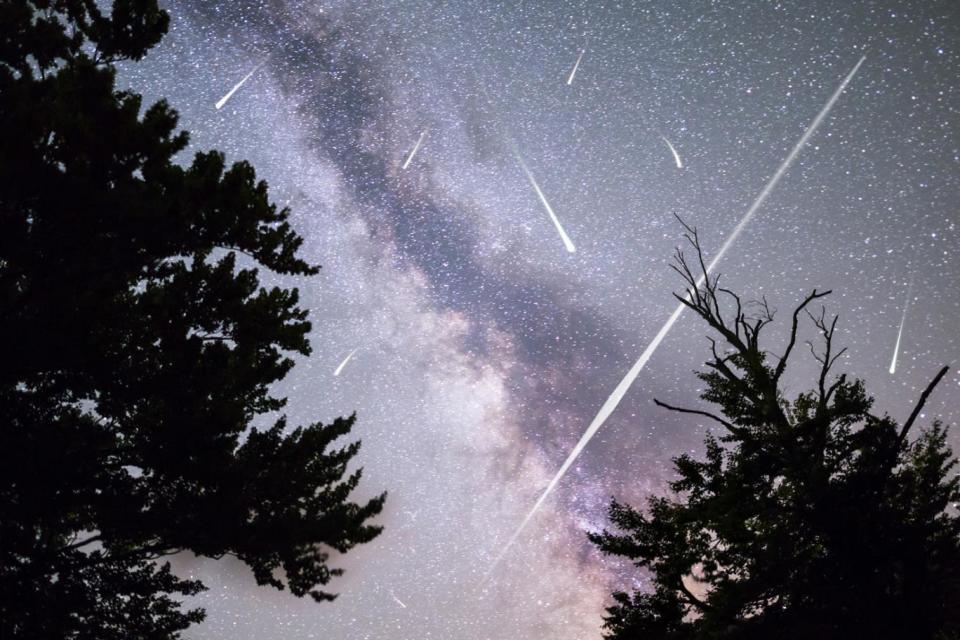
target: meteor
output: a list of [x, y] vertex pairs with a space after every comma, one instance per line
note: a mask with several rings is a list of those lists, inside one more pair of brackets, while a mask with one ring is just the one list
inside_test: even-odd
[[[501, 122], [501, 126], [503, 129], [503, 134], [520, 166], [524, 172], [545, 208], [557, 230], [562, 240], [567, 251], [571, 253], [576, 253], [576, 248], [565, 231], [549, 203], [522, 157], [515, 139], [510, 133], [506, 125]], [[484, 85], [480, 83], [480, 88], [488, 103], [496, 114], [497, 109], [495, 104], [488, 94]]]
[[901, 321], [899, 328], [891, 362], [889, 369], [889, 374], [894, 374], [895, 372], [901, 340], [903, 330], [909, 306], [913, 283], [912, 280], [909, 286], [908, 285], [907, 296], [904, 305]]
[[545, 208], [557, 230], [568, 252], [573, 253], [576, 251], [575, 246], [569, 238], [531, 172], [520, 155], [514, 143], [514, 154], [519, 164], [523, 170]]
[[682, 169], [683, 165], [680, 157], [673, 145], [665, 136], [661, 135], [661, 137], [667, 145], [672, 153], [675, 160], [676, 165], [678, 169]]
[[415, 145], [403, 164], [401, 169], [407, 169], [410, 163], [417, 152], [427, 132], [425, 129], [420, 135]]
[[217, 110], [221, 109], [233, 95], [237, 91], [245, 84], [250, 77], [266, 63], [266, 60], [259, 64], [245, 76], [225, 95], [215, 104]]
[[339, 376], [342, 371], [346, 365], [348, 363], [359, 348], [359, 347], [351, 351], [335, 370], [333, 374], [335, 376]]
[[[681, 303], [673, 312], [632, 367], [610, 395], [560, 468], [519, 526], [514, 532], [488, 570], [488, 577], [493, 571], [528, 524], [596, 433], [614, 411], [656, 350], [682, 314], [686, 306]], [[712, 271], [790, 167], [801, 150], [829, 113], [866, 58], [864, 55], [845, 78], [786, 157], [706, 268], [707, 275]], [[696, 281], [696, 288], [703, 285], [705, 274]]]
[[406, 609], [407, 607], [391, 590], [390, 594], [393, 600], [399, 605], [403, 608]]
[[582, 49], [570, 73], [566, 83], [568, 86], [573, 84], [572, 83], [580, 63], [585, 52], [585, 49]]

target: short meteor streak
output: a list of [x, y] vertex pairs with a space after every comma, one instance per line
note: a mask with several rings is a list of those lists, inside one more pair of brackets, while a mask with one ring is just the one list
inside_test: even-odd
[[217, 110], [221, 109], [234, 94], [236, 92], [267, 62], [265, 60], [259, 64], [245, 76], [225, 95], [215, 104]]
[[661, 137], [667, 145], [672, 153], [675, 160], [676, 165], [678, 169], [682, 169], [683, 165], [680, 157], [674, 146], [665, 136], [661, 135]]
[[519, 164], [523, 170], [545, 208], [557, 230], [568, 252], [572, 253], [576, 252], [575, 246], [566, 233], [555, 213], [520, 154], [514, 144], [514, 154]]
[[406, 609], [407, 607], [392, 591], [390, 594], [393, 600], [399, 605], [403, 608]]
[[427, 132], [425, 129], [420, 135], [415, 145], [409, 154], [402, 166], [402, 169], [407, 169], [407, 168], [417, 152], [420, 147]]
[[895, 374], [902, 334], [909, 307], [910, 300], [913, 283], [911, 282], [908, 287], [907, 296], [904, 305], [901, 321], [899, 328], [891, 362], [889, 369], [890, 374]]
[[339, 376], [342, 371], [347, 364], [359, 348], [359, 347], [351, 351], [335, 370], [333, 374], [335, 376]]
[[[686, 306], [681, 303], [674, 311], [603, 405], [565, 461], [519, 526], [508, 540], [488, 571], [488, 578], [522, 532], [596, 433], [614, 411], [644, 367], [682, 314]], [[801, 150], [829, 113], [866, 58], [864, 55], [845, 78], [787, 156], [708, 265], [705, 272], [710, 273], [721, 259], [790, 167]], [[705, 276], [701, 276], [695, 284], [699, 288], [703, 284]]]
[[579, 66], [585, 52], [585, 49], [582, 49], [576, 61], [574, 66], [571, 71], [567, 80], [567, 86], [572, 85], [574, 78]]
[[[502, 125], [504, 129], [504, 136], [508, 143], [514, 155], [545, 208], [557, 230], [562, 240], [567, 251], [571, 253], [576, 252], [576, 247], [570, 239], [553, 210], [521, 155], [517, 143], [505, 125]], [[482, 83], [480, 86], [482, 92], [492, 109], [496, 112], [496, 107]]]

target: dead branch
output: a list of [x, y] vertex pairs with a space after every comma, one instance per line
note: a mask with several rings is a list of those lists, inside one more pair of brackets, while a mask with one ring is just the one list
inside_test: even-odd
[[728, 421], [712, 413], [700, 410], [673, 406], [654, 398], [654, 403], [658, 406], [674, 412], [698, 415], [712, 419], [726, 428], [732, 434], [736, 436], [743, 436], [744, 430], [734, 425]]
[[829, 295], [833, 292], [829, 290], [821, 293], [814, 289], [793, 312], [790, 336], [786, 349], [778, 364], [773, 377], [774, 382], [778, 382], [785, 370], [788, 359], [796, 343], [797, 332], [798, 330], [799, 316], [813, 300]]
[[917, 404], [902, 428], [898, 438], [898, 444], [902, 444], [905, 440], [916, 419], [919, 415], [929, 396], [945, 375], [949, 371], [949, 366], [944, 366], [928, 385], [921, 395]]

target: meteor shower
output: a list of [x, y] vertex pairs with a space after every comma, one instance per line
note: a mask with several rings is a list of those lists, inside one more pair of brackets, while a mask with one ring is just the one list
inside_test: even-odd
[[960, 4], [956, 0], [744, 2], [706, 0], [447, 2], [427, 0], [0, 0], [0, 375], [0, 637], [255, 640], [845, 640], [960, 640]]

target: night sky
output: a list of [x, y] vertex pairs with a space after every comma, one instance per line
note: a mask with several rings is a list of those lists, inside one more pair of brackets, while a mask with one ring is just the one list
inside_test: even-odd
[[[781, 310], [768, 346], [778, 352], [791, 308], [811, 289], [834, 289], [827, 308], [842, 315], [836, 341], [850, 349], [837, 368], [864, 379], [878, 409], [902, 421], [938, 367], [960, 361], [960, 73], [960, 2], [939, 2], [409, 2], [183, 1], [163, 3], [171, 15], [170, 34], [143, 62], [122, 67], [119, 81], [152, 101], [166, 96], [193, 139], [184, 161], [199, 149], [221, 148], [231, 160], [250, 159], [305, 240], [304, 257], [324, 267], [314, 278], [263, 280], [298, 287], [313, 322], [312, 349], [276, 391], [288, 395], [291, 424], [357, 412], [364, 478], [359, 498], [389, 490], [381, 537], [339, 560], [347, 574], [330, 585], [341, 598], [322, 605], [257, 586], [239, 563], [178, 557], [175, 569], [210, 586], [198, 600], [209, 616], [189, 637], [223, 639], [410, 639], [597, 638], [610, 591], [645, 584], [632, 567], [598, 556], [585, 534], [603, 527], [610, 497], [637, 504], [671, 479], [670, 457], [701, 448], [708, 424], [658, 409], [651, 400], [698, 405], [696, 371], [709, 356], [705, 327], [688, 313], [672, 329], [623, 400], [485, 583], [486, 572], [612, 391], [674, 310], [680, 281], [667, 265], [682, 236], [675, 213], [700, 229], [708, 257], [719, 248], [861, 55], [867, 59], [789, 170], [717, 267], [728, 287]], [[924, 422], [960, 419], [960, 377], [954, 368], [927, 405]], [[814, 385], [815, 362], [806, 350], [796, 349], [785, 389], [789, 396]], [[514, 154], [520, 154], [578, 251], [569, 253]], [[908, 295], [896, 373], [888, 371]], [[214, 104], [262, 62], [220, 110]], [[424, 131], [422, 142], [406, 169], [401, 168]], [[583, 56], [571, 85], [567, 81], [581, 50]], [[333, 371], [356, 348], [338, 377]]]

